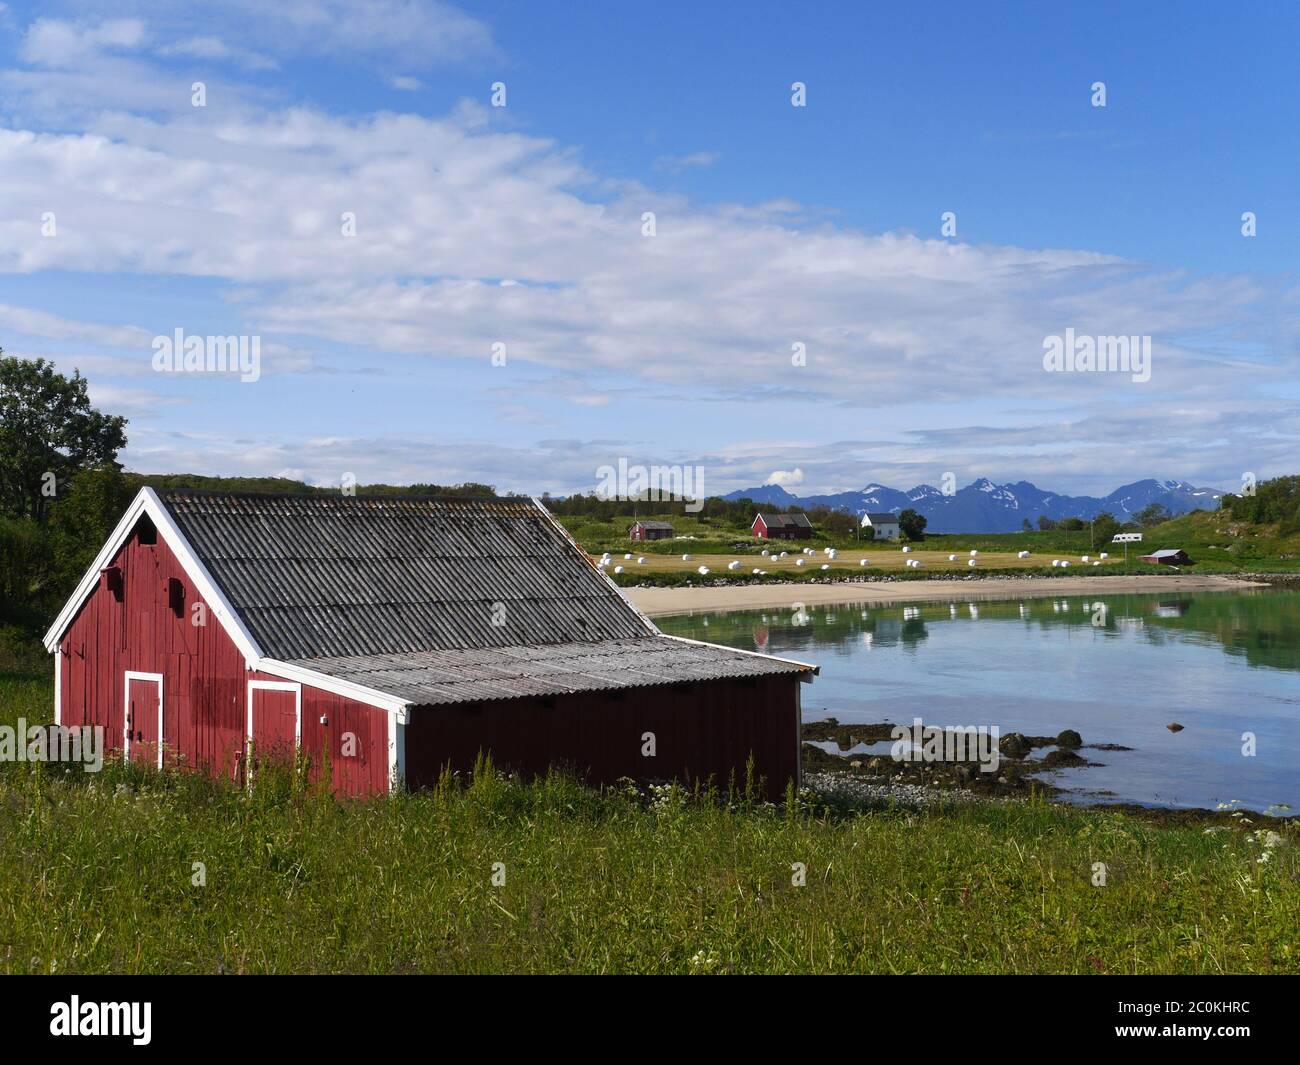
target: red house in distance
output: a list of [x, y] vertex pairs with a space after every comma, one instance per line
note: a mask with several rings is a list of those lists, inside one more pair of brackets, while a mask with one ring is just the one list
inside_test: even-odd
[[1193, 565], [1193, 561], [1183, 549], [1160, 549], [1148, 555], [1141, 556], [1141, 560], [1152, 564], [1180, 566]]
[[801, 513], [783, 514], [766, 514], [761, 512], [756, 515], [751, 528], [752, 534], [758, 538], [775, 539], [812, 539], [813, 528], [807, 516]]
[[647, 541], [651, 540], [670, 539], [673, 535], [673, 527], [669, 522], [653, 520], [638, 520], [629, 529], [629, 538], [633, 540]]

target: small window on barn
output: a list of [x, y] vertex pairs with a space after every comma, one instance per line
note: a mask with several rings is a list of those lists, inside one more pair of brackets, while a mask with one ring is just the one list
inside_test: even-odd
[[157, 531], [155, 526], [151, 519], [146, 516], [141, 518], [137, 526], [136, 534], [138, 543], [142, 545], [153, 545], [157, 543]]
[[178, 617], [182, 616], [184, 612], [185, 594], [184, 586], [181, 580], [173, 577], [168, 579], [167, 586], [168, 605], [172, 612]]
[[117, 602], [121, 602], [123, 597], [124, 581], [122, 568], [112, 564], [101, 571], [103, 584]]

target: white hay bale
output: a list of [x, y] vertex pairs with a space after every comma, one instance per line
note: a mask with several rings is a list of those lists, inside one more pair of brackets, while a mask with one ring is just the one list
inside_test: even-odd
[[701, 575], [706, 575], [710, 572], [708, 567], [701, 564], [698, 568], [698, 573]]
[[968, 567], [975, 567], [977, 564], [977, 559], [972, 558], [967, 561]]

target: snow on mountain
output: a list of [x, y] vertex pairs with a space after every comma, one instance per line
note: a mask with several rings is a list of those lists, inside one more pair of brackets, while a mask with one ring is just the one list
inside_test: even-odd
[[1216, 509], [1222, 493], [1214, 489], [1198, 488], [1185, 481], [1146, 479], [1122, 486], [1105, 497], [1070, 496], [1044, 491], [1025, 481], [1000, 485], [982, 477], [949, 496], [925, 483], [905, 492], [872, 482], [860, 491], [800, 497], [775, 484], [735, 491], [723, 497], [728, 500], [747, 498], [766, 506], [827, 507], [857, 516], [867, 511], [898, 511], [910, 507], [927, 517], [929, 532], [1003, 532], [1020, 530], [1025, 519], [1035, 524], [1041, 514], [1056, 521], [1068, 517], [1092, 518], [1106, 511], [1125, 522], [1153, 503], [1162, 504], [1173, 516], [1196, 509]]

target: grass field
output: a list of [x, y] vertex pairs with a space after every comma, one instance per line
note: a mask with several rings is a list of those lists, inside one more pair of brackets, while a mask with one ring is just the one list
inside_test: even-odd
[[[1075, 811], [1038, 802], [952, 807], [921, 814], [893, 808], [863, 813], [802, 802], [775, 808], [734, 796], [598, 794], [560, 776], [526, 785], [489, 773], [426, 793], [356, 804], [306, 794], [278, 779], [249, 794], [206, 778], [109, 765], [101, 774], [13, 763], [0, 765], [0, 965], [4, 972], [673, 972], [1300, 972], [1300, 893], [1294, 827], [1269, 821], [1282, 840], [1254, 842], [1255, 827], [1161, 827], [1115, 812]], [[2, 718], [48, 719], [52, 687], [46, 680], [0, 677]], [[1105, 885], [1098, 887], [1096, 862], [1106, 865]]]
[[[1021, 573], [1054, 576], [1160, 572], [1160, 568], [1140, 561], [1140, 556], [1165, 547], [1186, 549], [1197, 564], [1187, 572], [1206, 574], [1300, 573], [1300, 533], [1286, 532], [1276, 527], [1234, 523], [1222, 512], [1195, 512], [1143, 531], [1143, 542], [1130, 545], [1125, 569], [1123, 545], [1092, 541], [1089, 530], [1007, 533], [929, 535], [905, 555], [898, 543], [865, 544], [847, 536], [829, 536], [818, 530], [811, 541], [764, 541], [751, 537], [746, 528], [694, 516], [661, 515], [674, 523], [676, 538], [667, 541], [635, 542], [626, 539], [627, 520], [593, 521], [582, 518], [564, 519], [570, 532], [594, 559], [608, 550], [613, 560], [607, 570], [618, 584], [657, 583], [698, 578], [698, 566], [707, 566], [709, 581], [725, 578], [738, 580], [843, 579], [852, 576], [928, 577], [967, 574]], [[760, 555], [764, 549], [791, 553], [779, 562]], [[1096, 561], [1104, 550], [1110, 557], [1097, 567], [1082, 561], [1084, 555]], [[837, 549], [839, 558], [830, 562], [823, 552], [828, 546]], [[1069, 569], [1052, 568], [1053, 558], [1070, 561]], [[972, 548], [980, 553], [975, 568], [967, 565]], [[923, 563], [920, 571], [906, 568], [909, 557]], [[812, 547], [817, 557], [801, 556], [802, 547]], [[752, 574], [754, 568], [768, 570], [767, 578]], [[731, 561], [741, 562], [736, 572], [726, 570]], [[1022, 549], [1031, 553], [1027, 560], [1016, 557]], [[863, 556], [871, 562], [867, 568], [859, 565]], [[805, 557], [804, 567], [795, 566], [798, 557]], [[614, 574], [615, 566], [624, 566], [624, 573]]]
[[[979, 552], [974, 568], [968, 565], [971, 556], [965, 551], [950, 561], [953, 549], [933, 548], [924, 543], [914, 545], [905, 553], [901, 544], [883, 543], [864, 549], [840, 549], [833, 561], [819, 549], [814, 555], [804, 555], [797, 544], [783, 543], [767, 548], [773, 554], [763, 557], [761, 546], [757, 551], [701, 554], [691, 551], [690, 542], [679, 542], [682, 554], [648, 554], [634, 551], [630, 560], [623, 557], [627, 552], [611, 553], [610, 574], [620, 565], [631, 578], [646, 573], [698, 572], [698, 566], [706, 566], [712, 575], [752, 575], [755, 568], [774, 576], [800, 576], [813, 573], [844, 577], [908, 571], [907, 560], [920, 561], [922, 570], [940, 571], [950, 575], [975, 571], [1052, 571], [1052, 558], [1070, 561], [1069, 573], [1078, 573], [1088, 569], [1123, 572], [1123, 557], [1109, 558], [1096, 567], [1076, 556], [1034, 556], [1024, 559], [1017, 558], [1017, 552], [999, 551]], [[740, 563], [739, 570], [729, 571], [727, 567], [733, 560]], [[786, 558], [778, 558], [782, 551], [788, 553]]]

